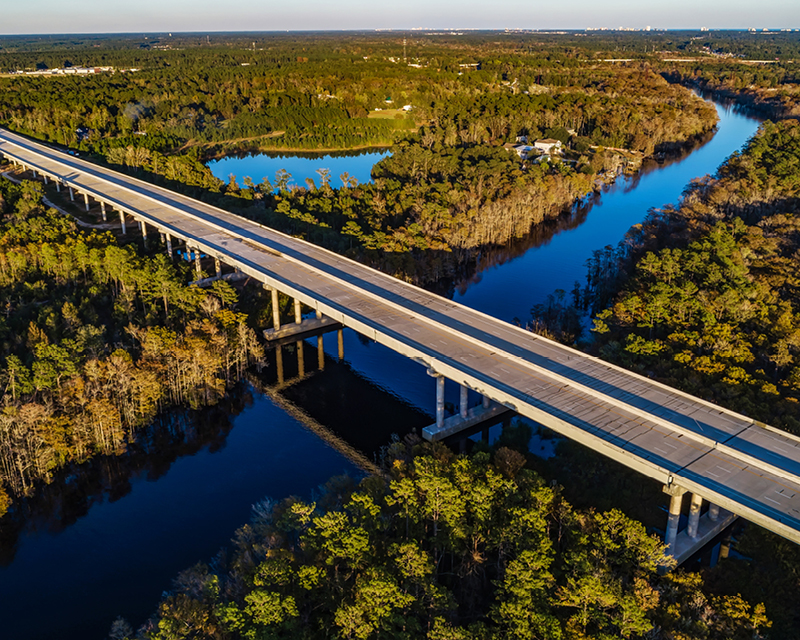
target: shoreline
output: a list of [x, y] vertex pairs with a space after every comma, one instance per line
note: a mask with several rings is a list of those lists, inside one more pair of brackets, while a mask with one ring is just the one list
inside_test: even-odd
[[[279, 154], [284, 153], [298, 155], [321, 155], [340, 154], [344, 156], [356, 152], [364, 152], [372, 150], [391, 149], [395, 144], [377, 144], [361, 145], [350, 147], [325, 147], [312, 149], [293, 147], [266, 147], [259, 145], [255, 148], [243, 148], [232, 145], [228, 148], [221, 149], [212, 154], [201, 154], [201, 162], [216, 161], [232, 157], [244, 157], [261, 154]], [[184, 149], [199, 148], [199, 145], [186, 147]]]

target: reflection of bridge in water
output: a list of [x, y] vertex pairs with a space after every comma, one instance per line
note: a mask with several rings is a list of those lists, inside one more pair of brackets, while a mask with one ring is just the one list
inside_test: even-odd
[[[104, 218], [109, 207], [118, 211], [123, 234], [128, 216], [136, 220], [147, 242], [150, 227], [157, 230], [170, 256], [175, 242], [183, 242], [195, 260], [199, 280], [203, 277], [201, 253], [208, 255], [216, 277], [224, 277], [222, 263], [254, 279], [273, 292], [274, 336], [293, 332], [281, 324], [277, 306], [279, 290], [294, 298], [296, 322], [303, 305], [315, 311], [319, 322], [338, 322], [423, 364], [436, 379], [436, 423], [423, 431], [428, 440], [437, 440], [496, 411], [511, 409], [662, 483], [671, 500], [666, 539], [678, 560], [738, 514], [796, 542], [800, 542], [800, 439], [786, 433], [556, 343], [430, 293], [298, 239], [292, 238], [198, 201], [84, 161], [7, 132], [0, 132], [0, 154], [71, 193], [81, 192], [88, 211], [91, 199], [98, 201]], [[445, 377], [461, 385], [459, 415], [446, 421], [444, 406]], [[687, 530], [678, 537], [678, 527], [684, 494], [690, 492], [691, 500]], [[470, 388], [484, 397], [478, 406], [468, 406]], [[702, 518], [704, 500], [710, 504]]]

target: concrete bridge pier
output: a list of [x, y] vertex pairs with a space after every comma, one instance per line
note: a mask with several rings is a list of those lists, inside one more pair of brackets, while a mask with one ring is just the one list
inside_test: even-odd
[[681, 513], [682, 508], [683, 496], [686, 490], [676, 485], [664, 486], [664, 492], [671, 496], [670, 501], [667, 526], [665, 537], [665, 542], [667, 546], [667, 553], [674, 555], [675, 542], [677, 536]]
[[57, 192], [60, 193], [61, 191], [61, 184], [62, 186], [61, 180], [57, 179], [56, 179], [55, 183]]
[[445, 391], [445, 377], [441, 374], [437, 373], [430, 368], [426, 373], [436, 379], [436, 391], [435, 426], [437, 430], [442, 430], [444, 426]]
[[119, 215], [121, 227], [122, 234], [125, 235], [126, 233], [126, 228], [125, 215], [123, 211], [119, 209]]
[[337, 333], [338, 353], [338, 359], [340, 363], [343, 361], [344, 357], [343, 329], [339, 329]]
[[139, 222], [143, 240], [143, 246], [146, 250], [147, 246], [147, 226], [145, 221], [144, 220], [140, 220]]
[[221, 279], [222, 277], [222, 272], [220, 259], [218, 257], [214, 257], [215, 269], [215, 275], [216, 279]]
[[703, 501], [702, 497], [697, 494], [692, 494], [687, 529], [687, 534], [690, 538], [695, 539], [698, 537], [698, 531], [700, 515]]
[[101, 209], [101, 213], [103, 222], [107, 222], [107, 214], [106, 205], [104, 201], [100, 202]]
[[324, 354], [323, 337], [321, 334], [317, 336], [317, 352], [318, 368], [320, 371], [324, 370]]
[[679, 531], [683, 502], [683, 495], [689, 491], [672, 483], [664, 486], [664, 492], [670, 495], [670, 501], [665, 539], [667, 547], [667, 554], [673, 556], [679, 565], [695, 554], [726, 528], [736, 520], [737, 516], [730, 512], [723, 510], [717, 505], [710, 503], [706, 514], [701, 516], [703, 501], [702, 496], [694, 492], [691, 496], [687, 525], [684, 530]]
[[714, 522], [718, 521], [720, 513], [720, 509], [719, 505], [714, 504], [710, 502], [707, 515], [710, 520]]
[[172, 240], [171, 235], [167, 233], [166, 235], [165, 233], [166, 242], [166, 246], [167, 254], [171, 261], [173, 258], [173, 251]]
[[278, 290], [272, 286], [271, 291], [271, 302], [273, 317], [273, 321], [274, 329], [276, 332], [280, 330], [281, 323], [280, 320], [279, 297]]
[[198, 280], [202, 277], [202, 271], [200, 255], [200, 250], [197, 248], [190, 248], [187, 244], [187, 250], [193, 252], [194, 256], [194, 260], [195, 268]]
[[469, 389], [464, 383], [460, 386], [459, 409], [456, 415], [445, 418], [444, 411], [445, 404], [444, 400], [445, 382], [444, 376], [429, 368], [428, 374], [436, 379], [436, 422], [422, 430], [423, 437], [429, 441], [437, 441], [511, 414], [508, 408], [500, 404], [490, 402], [488, 397], [484, 396], [481, 405], [472, 408], [468, 407]]
[[75, 199], [74, 195], [74, 191], [72, 186], [69, 186], [68, 189], [69, 189], [70, 201], [73, 202], [74, 202]]
[[48, 185], [48, 176], [45, 174], [42, 175], [43, 179], [44, 185]]
[[83, 194], [84, 198], [85, 208], [86, 212], [89, 212], [90, 208], [89, 197], [90, 196], [86, 193]]

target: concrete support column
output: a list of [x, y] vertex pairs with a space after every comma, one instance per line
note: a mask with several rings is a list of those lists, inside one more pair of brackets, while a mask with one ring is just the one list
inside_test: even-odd
[[107, 215], [106, 206], [105, 202], [101, 201], [100, 206], [101, 204], [101, 211], [103, 223], [107, 221]]
[[484, 409], [488, 409], [491, 401], [489, 397], [485, 395], [483, 395], [482, 400], [482, 406]]
[[462, 385], [461, 384], [460, 391], [460, 395], [459, 406], [460, 414], [462, 418], [466, 418], [468, 410], [468, 388]]
[[302, 378], [305, 376], [304, 358], [303, 341], [299, 339], [296, 343], [296, 347], [298, 363], [298, 376]]
[[338, 351], [338, 356], [339, 362], [342, 362], [344, 357], [343, 329], [339, 329], [337, 333]]
[[481, 433], [482, 441], [488, 444], [490, 439], [490, 431], [489, 427], [485, 427], [482, 431]]
[[58, 193], [62, 192], [61, 191], [61, 182], [60, 180], [56, 180], [56, 188]]
[[730, 534], [721, 541], [719, 556], [720, 559], [724, 559], [729, 557], [730, 548], [731, 544], [731, 538]]
[[280, 329], [280, 313], [279, 306], [278, 291], [276, 288], [272, 288], [271, 291], [272, 299], [271, 297], [272, 304], [273, 320], [274, 328], [276, 331]]
[[215, 275], [217, 279], [221, 279], [222, 276], [221, 265], [220, 259], [216, 257], [214, 258], [215, 264]]
[[70, 201], [74, 202], [75, 198], [74, 197], [74, 191], [72, 187], [70, 186], [67, 188], [69, 189]]
[[34, 168], [32, 168], [32, 173], [34, 178], [37, 178], [38, 176], [37, 170]]
[[436, 424], [438, 429], [442, 429], [444, 421], [445, 395], [445, 378], [441, 375], [436, 375]]
[[709, 503], [708, 517], [710, 521], [715, 522], [719, 519], [719, 515], [720, 509], [719, 505]]
[[703, 500], [702, 497], [697, 494], [692, 494], [687, 530], [687, 535], [691, 538], [696, 538], [698, 535], [698, 530], [700, 514]]
[[667, 554], [673, 554], [677, 535], [681, 512], [683, 497], [685, 490], [674, 485], [668, 487], [664, 487], [664, 491], [671, 496], [669, 508], [669, 512], [665, 538], [665, 542], [667, 546]]
[[170, 235], [171, 234], [165, 234], [166, 240], [167, 254], [171, 260], [173, 258], [173, 254], [172, 239]]
[[194, 255], [195, 269], [197, 274], [198, 280], [201, 276], [202, 271], [201, 267], [200, 252], [198, 248], [193, 248]]
[[140, 223], [140, 227], [142, 235], [143, 241], [143, 245], [146, 249], [147, 245], [147, 226], [145, 221], [141, 219]]
[[45, 185], [48, 185], [48, 176], [45, 174], [43, 174], [43, 180]]
[[317, 350], [318, 368], [320, 371], [324, 370], [324, 353], [323, 336], [318, 334], [317, 339]]
[[316, 318], [319, 320], [321, 320], [323, 316], [321, 312], [318, 310], [316, 310]]
[[85, 210], [88, 212], [90, 209], [89, 197], [87, 193], [84, 193]]
[[294, 299], [294, 315], [296, 324], [301, 324], [302, 320], [301, 307], [301, 303], [298, 299]]
[[126, 235], [126, 227], [125, 216], [124, 212], [120, 210], [119, 213], [121, 228], [123, 236], [125, 233]]

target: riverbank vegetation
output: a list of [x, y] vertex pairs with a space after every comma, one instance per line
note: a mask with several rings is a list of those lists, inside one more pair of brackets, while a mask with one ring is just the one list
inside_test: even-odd
[[[535, 327], [569, 343], [579, 338], [585, 304], [594, 310], [594, 333], [586, 348], [602, 357], [792, 433], [800, 434], [800, 281], [800, 228], [797, 217], [800, 206], [800, 121], [789, 119], [778, 123], [767, 122], [741, 153], [734, 154], [713, 177], [700, 178], [688, 186], [679, 205], [652, 211], [645, 223], [635, 226], [619, 246], [598, 250], [589, 262], [587, 287], [576, 287], [573, 297], [553, 295], [548, 303], [537, 307]], [[706, 583], [716, 593], [740, 593], [765, 600], [767, 614], [775, 620], [774, 637], [797, 637], [800, 621], [793, 606], [800, 594], [797, 568], [800, 564], [796, 545], [750, 524], [737, 547], [744, 557], [730, 559], [705, 574]], [[628, 495], [632, 505], [642, 502], [626, 473], [587, 451], [544, 466], [568, 484], [575, 473], [609, 477], [608, 485], [624, 487], [618, 495]]]
[[[560, 214], [625, 171], [635, 171], [643, 157], [687, 146], [712, 129], [717, 118], [713, 108], [681, 87], [672, 85], [645, 66], [617, 66], [594, 59], [592, 50], [513, 39], [499, 45], [479, 36], [468, 41], [412, 39], [412, 57], [400, 56], [395, 38], [352, 35], [338, 39], [310, 37], [292, 41], [277, 36], [254, 43], [207, 47], [184, 43], [185, 51], [165, 42], [147, 44], [143, 51], [69, 49], [69, 63], [87, 65], [91, 59], [137, 71], [75, 75], [40, 76], [18, 75], [0, 79], [0, 122], [14, 130], [87, 152], [95, 159], [146, 178], [187, 190], [216, 204], [365, 261], [415, 282], [434, 282], [469, 265], [481, 249], [524, 236], [535, 225]], [[241, 176], [224, 183], [213, 176], [202, 160], [222, 154], [270, 149], [357, 149], [369, 145], [391, 145], [393, 155], [375, 168], [375, 183], [358, 185], [348, 176], [321, 175], [319, 180], [289, 190], [289, 176]], [[42, 52], [38, 62], [24, 51], [0, 54], [0, 65], [8, 69], [61, 66], [67, 53]], [[541, 138], [559, 140], [565, 153], [523, 159], [505, 146]]]
[[[422, 445], [411, 454], [403, 444], [395, 444], [386, 459], [387, 477], [373, 476], [356, 485], [348, 478], [332, 479], [313, 503], [293, 499], [255, 504], [253, 521], [236, 532], [232, 550], [182, 573], [160, 604], [158, 614], [135, 635], [150, 640], [269, 638], [560, 638], [739, 639], [764, 638], [770, 626], [760, 604], [751, 605], [737, 596], [708, 597], [703, 591], [698, 575], [676, 571], [659, 577], [658, 566], [665, 561], [662, 542], [619, 512], [576, 511], [535, 473], [525, 469], [525, 456], [507, 447], [459, 458], [442, 446]], [[122, 619], [115, 624], [116, 637], [134, 637], [133, 631]]]
[[[642, 43], [617, 34], [578, 41], [549, 36], [513, 36], [498, 46], [496, 34], [472, 39], [414, 37], [408, 61], [396, 37], [320, 36], [318, 47], [285, 38], [209, 45], [183, 40], [80, 48], [62, 43], [45, 52], [26, 45], [0, 51], [4, 69], [110, 64], [128, 73], [0, 77], [0, 122], [20, 132], [77, 149], [91, 158], [176, 188], [422, 283], [448, 278], [486, 247], [502, 245], [572, 205], [648, 154], [671, 151], [700, 137], [714, 125], [713, 109], [661, 76], [670, 71]], [[436, 448], [413, 459], [399, 453], [387, 480], [371, 478], [358, 488], [332, 484], [314, 505], [293, 500], [263, 506], [252, 524], [238, 532], [234, 552], [182, 574], [146, 635], [156, 638], [320, 637], [427, 636], [432, 638], [535, 637], [761, 638], [769, 625], [762, 610], [732, 595], [705, 596], [696, 575], [656, 576], [662, 548], [619, 512], [576, 511], [507, 452], [456, 459]], [[10, 497], [24, 496], [66, 464], [125, 449], [159, 410], [175, 402], [199, 407], [219, 400], [230, 381], [261, 354], [229, 288], [220, 285], [209, 293], [187, 286], [182, 268], [115, 243], [109, 234], [79, 233], [71, 222], [43, 209], [37, 186], [1, 184], [0, 248], [4, 409], [0, 416], [1, 512]], [[782, 123], [762, 134], [766, 142], [733, 159], [718, 177], [694, 184], [680, 207], [657, 212], [618, 250], [597, 253], [587, 291], [576, 290], [575, 301], [611, 307], [598, 316], [597, 346], [605, 356], [788, 429], [797, 429], [797, 320], [796, 129]], [[287, 175], [217, 181], [202, 161], [219, 153], [270, 148], [344, 148], [392, 143], [393, 156], [376, 166], [373, 184], [322, 174], [318, 183], [291, 190]], [[526, 162], [502, 146], [521, 137], [559, 139], [566, 154]], [[369, 118], [368, 113], [408, 103], [413, 109], [399, 118]], [[547, 307], [557, 318], [570, 315], [563, 295]], [[785, 553], [775, 555], [773, 566], [788, 567]], [[628, 55], [633, 62], [603, 62]], [[658, 43], [680, 52], [679, 43]]]
[[[374, 183], [360, 185], [346, 184], [334, 191], [328, 178], [305, 189], [268, 191], [263, 195], [267, 211], [262, 215], [265, 223], [370, 262], [413, 281], [429, 281], [441, 278], [482, 248], [525, 236], [533, 226], [562, 213], [565, 208], [589, 195], [603, 183], [603, 176], [613, 176], [628, 167], [631, 158], [617, 149], [627, 147], [638, 160], [656, 150], [677, 146], [707, 131], [716, 118], [711, 107], [646, 71], [578, 69], [561, 73], [562, 87], [527, 95], [505, 91], [471, 97], [449, 96], [430, 105], [431, 120], [419, 138], [395, 145], [392, 156], [381, 161], [373, 170]], [[501, 144], [523, 137], [531, 141], [546, 135], [562, 140], [567, 153], [524, 162]], [[587, 89], [590, 79], [602, 88]]]
[[800, 234], [797, 216], [800, 194], [797, 168], [800, 164], [800, 123], [794, 119], [775, 124], [767, 123], [741, 154], [735, 154], [721, 169], [717, 177], [697, 180], [687, 190], [679, 206], [654, 211], [646, 222], [629, 233], [623, 246], [599, 259], [589, 275], [589, 285], [599, 303], [613, 295], [613, 303], [595, 316], [595, 346], [604, 357], [761, 420], [800, 434], [798, 411], [800, 404]]
[[110, 233], [81, 232], [73, 221], [42, 205], [40, 184], [27, 181], [18, 186], [4, 179], [0, 183], [0, 297], [3, 307], [0, 325], [2, 411], [0, 417], [0, 514], [8, 508], [8, 499], [26, 496], [66, 464], [86, 460], [95, 455], [121, 453], [158, 411], [170, 405], [204, 406], [216, 403], [249, 364], [261, 358], [261, 349], [243, 314], [233, 309], [237, 293], [226, 283], [218, 283], [209, 291], [186, 285], [188, 269], [174, 265], [163, 255], [141, 256], [132, 245], [120, 246]]

